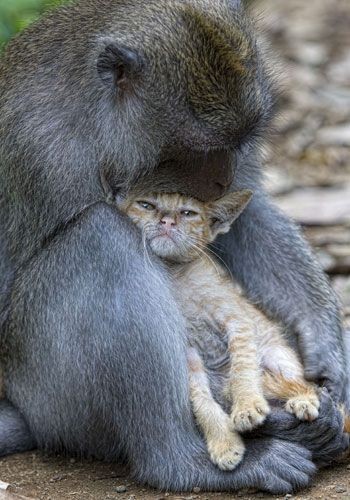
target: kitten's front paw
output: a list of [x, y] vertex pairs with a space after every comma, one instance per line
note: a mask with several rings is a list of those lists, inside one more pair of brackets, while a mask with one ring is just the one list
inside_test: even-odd
[[214, 440], [208, 441], [208, 449], [212, 462], [218, 466], [222, 471], [230, 471], [237, 467], [237, 465], [241, 462], [245, 452], [245, 448], [242, 438], [236, 433], [230, 432], [225, 436]]
[[257, 396], [252, 399], [239, 401], [234, 404], [231, 414], [231, 419], [235, 429], [239, 432], [249, 431], [261, 425], [270, 412], [270, 408], [266, 400], [263, 396]]
[[288, 412], [293, 414], [301, 420], [312, 421], [318, 417], [320, 404], [319, 400], [317, 396], [300, 395], [292, 398], [287, 401], [285, 408]]

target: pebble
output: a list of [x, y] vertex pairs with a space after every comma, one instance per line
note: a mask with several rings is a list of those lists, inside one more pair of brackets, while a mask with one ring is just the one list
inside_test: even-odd
[[345, 487], [341, 486], [337, 486], [335, 489], [336, 493], [344, 493], [348, 490]]
[[116, 492], [119, 493], [125, 493], [127, 491], [127, 487], [125, 485], [121, 485], [121, 486], [116, 487]]
[[201, 489], [198, 487], [194, 487], [193, 490], [194, 493], [197, 494], [201, 492]]

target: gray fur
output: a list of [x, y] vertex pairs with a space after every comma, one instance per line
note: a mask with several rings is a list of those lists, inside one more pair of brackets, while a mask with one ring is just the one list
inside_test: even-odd
[[13, 405], [6, 400], [0, 400], [0, 441], [1, 445], [0, 454], [2, 456], [15, 453], [18, 453], [36, 448], [37, 445], [29, 430], [28, 426], [23, 417], [13, 406]]
[[[282, 493], [307, 484], [314, 470], [309, 453], [304, 447], [269, 438], [249, 442], [246, 462], [231, 474], [224, 473], [211, 464], [203, 443], [194, 427], [188, 397], [184, 323], [167, 285], [167, 279], [154, 257], [149, 263], [141, 250], [142, 240], [133, 226], [113, 209], [101, 204], [89, 209], [79, 220], [57, 236], [22, 272], [15, 284], [12, 305], [14, 311], [5, 339], [9, 352], [5, 369], [7, 395], [14, 405], [21, 408], [39, 447], [48, 450], [66, 450], [70, 453], [110, 460], [126, 460], [137, 480], [162, 488], [176, 490], [192, 489], [196, 485], [204, 489], [233, 489], [250, 486]], [[28, 317], [26, 310], [35, 310], [38, 314]], [[19, 351], [21, 362], [17, 362]]]
[[[325, 311], [321, 325], [323, 346], [332, 347], [340, 367], [334, 374], [323, 354], [321, 358], [336, 389], [342, 385], [342, 345], [337, 333], [338, 314], [332, 293], [299, 236], [299, 251], [292, 256], [287, 233], [295, 234], [293, 227], [272, 209], [256, 181], [260, 171], [250, 152], [241, 163], [233, 150], [251, 142], [251, 134], [261, 133], [270, 118], [274, 95], [254, 40], [254, 32], [236, 2], [196, 0], [181, 1], [167, 0], [83, 0], [54, 12], [32, 26], [10, 44], [0, 64], [0, 316], [2, 359], [8, 401], [0, 409], [0, 454], [37, 445], [44, 449], [113, 460], [126, 460], [137, 480], [162, 488], [185, 490], [195, 486], [215, 490], [255, 487], [279, 494], [308, 485], [314, 470], [310, 454], [320, 453], [318, 420], [307, 428], [296, 424], [293, 429], [277, 411], [276, 436], [248, 438], [246, 460], [232, 473], [223, 473], [211, 464], [195, 427], [189, 409], [183, 321], [168, 288], [167, 279], [157, 258], [146, 259], [138, 233], [132, 225], [105, 202], [105, 184], [101, 185], [101, 173], [112, 191], [140, 180], [207, 199], [221, 195], [228, 188], [237, 165], [236, 184], [256, 190], [256, 201], [232, 231], [242, 240], [226, 239], [226, 258], [251, 295], [253, 291], [269, 311], [282, 317], [291, 326], [296, 326], [297, 292], [303, 292], [302, 325], [320, 306], [313, 284], [323, 283], [327, 292], [321, 302]], [[128, 67], [126, 90], [98, 72], [111, 44], [120, 48], [118, 54], [138, 53], [138, 67]], [[328, 419], [322, 430], [334, 455], [342, 450], [342, 429], [335, 406], [327, 402], [323, 410]], [[276, 282], [260, 271], [260, 259], [269, 269], [285, 251], [280, 270], [281, 282], [293, 283], [269, 299]], [[227, 49], [232, 47], [237, 56], [246, 48], [245, 71], [227, 69]], [[319, 354], [316, 341], [301, 342], [308, 370], [314, 366], [312, 353]], [[286, 424], [289, 430], [287, 442], [281, 431]], [[309, 326], [300, 332], [301, 340], [306, 336]], [[222, 26], [233, 30], [223, 36]], [[290, 306], [293, 322], [285, 311]]]

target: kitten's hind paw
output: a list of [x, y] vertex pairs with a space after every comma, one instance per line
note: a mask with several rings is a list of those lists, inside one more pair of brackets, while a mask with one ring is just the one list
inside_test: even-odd
[[318, 417], [320, 404], [318, 397], [316, 395], [314, 396], [301, 395], [292, 398], [287, 401], [285, 408], [288, 412], [293, 414], [301, 420], [312, 421]]
[[240, 436], [234, 432], [230, 432], [224, 439], [208, 441], [208, 450], [210, 455], [211, 461], [224, 471], [231, 471], [237, 467], [240, 462], [241, 462], [245, 452], [245, 446]]
[[263, 396], [258, 396], [253, 399], [240, 401], [234, 404], [231, 414], [231, 419], [235, 430], [239, 432], [244, 432], [249, 431], [261, 425], [264, 421], [270, 412], [270, 408], [267, 402]]

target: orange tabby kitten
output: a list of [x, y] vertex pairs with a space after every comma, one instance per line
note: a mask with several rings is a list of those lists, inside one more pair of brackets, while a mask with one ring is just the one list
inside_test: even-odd
[[230, 356], [230, 369], [227, 392], [232, 403], [231, 416], [227, 414], [213, 397], [206, 372], [200, 355], [194, 347], [188, 347], [188, 361], [190, 384], [190, 394], [194, 415], [204, 435], [212, 461], [224, 470], [233, 470], [242, 459], [245, 447], [239, 433], [249, 430], [263, 423], [270, 410], [266, 397], [275, 397], [286, 401], [286, 410], [305, 420], [312, 420], [318, 417], [319, 401], [316, 388], [304, 380], [302, 366], [296, 354], [288, 345], [279, 326], [270, 320], [244, 296], [239, 286], [210, 255], [207, 246], [221, 233], [227, 232], [234, 221], [249, 203], [252, 193], [246, 190], [229, 194], [215, 202], [205, 203], [177, 194], [130, 195], [125, 199], [117, 201], [119, 206], [141, 230], [150, 247], [166, 264], [174, 280], [175, 294], [188, 323], [189, 341], [200, 327], [220, 331], [227, 339]]

